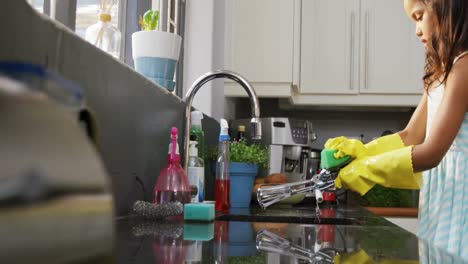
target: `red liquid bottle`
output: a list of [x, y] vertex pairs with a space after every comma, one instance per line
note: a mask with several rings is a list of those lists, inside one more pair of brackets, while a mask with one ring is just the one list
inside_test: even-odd
[[216, 179], [215, 182], [215, 201], [216, 201], [215, 205], [215, 209], [218, 211], [227, 211], [230, 207], [229, 197], [230, 187], [230, 180], [224, 180]]
[[216, 211], [227, 211], [230, 206], [229, 198], [230, 190], [229, 162], [229, 144], [228, 125], [226, 119], [221, 119], [221, 129], [219, 137], [219, 141], [218, 154], [216, 166], [215, 194], [215, 207]]

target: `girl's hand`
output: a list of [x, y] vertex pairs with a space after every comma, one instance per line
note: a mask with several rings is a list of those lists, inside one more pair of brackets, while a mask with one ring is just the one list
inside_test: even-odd
[[328, 141], [324, 144], [326, 149], [332, 149], [337, 151], [334, 155], [336, 159], [346, 156], [350, 156], [354, 158], [358, 158], [364, 155], [366, 155], [367, 151], [364, 144], [360, 140], [352, 139], [347, 138], [342, 136], [343, 137], [338, 137], [326, 140]]
[[325, 144], [325, 149], [333, 149], [338, 151], [335, 154], [335, 158], [343, 157], [348, 155], [353, 157], [354, 159], [359, 158], [366, 156], [371, 156], [379, 154], [401, 148], [405, 147], [405, 146], [399, 134], [395, 133], [390, 135], [384, 136], [376, 139], [364, 145], [360, 140], [353, 139], [349, 139], [345, 137], [339, 137], [328, 140]]
[[335, 181], [335, 187], [340, 188], [345, 187], [355, 191], [363, 195], [366, 193], [376, 184], [386, 187], [406, 189], [419, 189], [421, 182], [421, 173], [414, 173], [412, 163], [411, 153], [413, 146], [409, 146], [371, 156], [364, 156], [354, 160], [343, 168], [340, 169], [338, 176]]

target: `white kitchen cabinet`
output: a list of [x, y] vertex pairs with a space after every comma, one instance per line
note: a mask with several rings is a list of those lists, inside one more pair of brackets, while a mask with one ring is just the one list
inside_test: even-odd
[[[291, 1], [277, 0], [226, 0], [225, 43], [225, 68], [239, 73], [251, 82], [260, 97], [289, 98], [293, 105], [357, 105], [380, 106], [416, 106], [422, 91], [422, 79], [424, 59], [424, 50], [414, 33], [415, 25], [405, 16], [402, 1], [378, 0], [296, 0]], [[246, 96], [245, 91], [235, 83], [225, 80], [225, 93], [229, 96]]]
[[375, 0], [361, 0], [361, 33], [361, 44], [360, 93], [387, 93], [410, 94], [421, 94], [423, 85], [422, 81], [424, 62], [424, 48], [422, 44], [415, 35], [415, 26], [406, 15], [401, 1]]
[[[291, 86], [293, 82], [294, 24], [294, 5], [300, 1], [268, 0], [226, 0], [225, 47], [225, 69], [237, 72], [246, 78], [255, 88], [259, 96], [268, 97], [289, 97], [291, 93]], [[225, 94], [229, 96], [246, 96], [245, 92], [236, 82], [225, 81]]]
[[342, 94], [357, 93], [358, 89], [358, 80], [357, 76], [359, 64], [358, 48], [359, 42], [358, 30], [359, 22], [359, 0], [307, 0], [302, 2], [301, 52], [300, 93], [314, 93], [323, 94], [338, 93]]
[[422, 79], [424, 59], [424, 50], [414, 34], [415, 27], [405, 14], [401, 1], [375, 0], [308, 0], [302, 2], [302, 8], [300, 80], [299, 91], [292, 95], [292, 103], [297, 104], [346, 105], [380, 105], [413, 106], [418, 103], [422, 89]]

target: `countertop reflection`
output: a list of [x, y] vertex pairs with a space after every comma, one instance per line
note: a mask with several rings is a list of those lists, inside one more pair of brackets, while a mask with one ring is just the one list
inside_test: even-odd
[[133, 216], [124, 217], [116, 220], [113, 216], [112, 199], [107, 196], [94, 196], [90, 195], [54, 199], [31, 207], [9, 207], [0, 209], [0, 234], [2, 238], [0, 253], [0, 263], [182, 263], [187, 262], [210, 263], [462, 263], [468, 263], [431, 246], [405, 230], [361, 208], [354, 208], [343, 206], [328, 208], [327, 216], [322, 213], [321, 218], [353, 218], [358, 222], [336, 226], [329, 221], [316, 222], [319, 224], [268, 222], [268, 217], [275, 217], [282, 215], [308, 218], [314, 216], [314, 208], [299, 207], [275, 209], [260, 211], [255, 207], [244, 210], [232, 210], [230, 215], [247, 216], [263, 215], [260, 222], [239, 221], [185, 222], [180, 217], [161, 221], [154, 221]]
[[0, 236], [2, 240], [0, 244], [0, 263], [113, 263], [115, 259], [113, 254], [114, 234], [113, 207], [111, 194], [77, 194], [53, 198], [29, 205], [12, 205], [0, 208]]
[[116, 254], [120, 263], [177, 263], [190, 262], [213, 263], [464, 263], [461, 259], [429, 246], [411, 233], [362, 208], [340, 206], [328, 209], [328, 216], [358, 219], [359, 224], [333, 225], [326, 221], [322, 224], [266, 222], [270, 216], [274, 220], [279, 215], [306, 217], [315, 216], [314, 209], [305, 207], [269, 209], [265, 211], [254, 208], [241, 210], [237, 209], [231, 210], [230, 215], [254, 217], [256, 215], [262, 215], [262, 222], [237, 221], [216, 221], [209, 223], [194, 223], [176, 219], [158, 222], [132, 217], [121, 219], [117, 222]]

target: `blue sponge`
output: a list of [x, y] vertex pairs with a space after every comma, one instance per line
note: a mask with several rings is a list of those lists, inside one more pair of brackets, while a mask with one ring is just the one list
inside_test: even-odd
[[192, 203], [188, 204], [184, 204], [184, 220], [195, 221], [213, 221], [215, 217], [215, 211], [214, 204], [212, 203]]
[[186, 222], [188, 223], [184, 223], [184, 229], [183, 236], [184, 240], [208, 241], [210, 241], [214, 236], [214, 222]]

